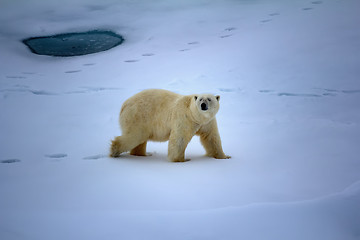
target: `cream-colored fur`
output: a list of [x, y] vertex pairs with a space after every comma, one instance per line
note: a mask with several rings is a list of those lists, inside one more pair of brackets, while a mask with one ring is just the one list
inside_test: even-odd
[[146, 144], [148, 140], [155, 141], [169, 141], [168, 148], [168, 158], [174, 162], [182, 162], [186, 161], [184, 156], [186, 147], [194, 135], [199, 135], [202, 144], [206, 150], [207, 156], [220, 159], [231, 158], [223, 153], [215, 116], [219, 109], [219, 101], [220, 97], [209, 94], [191, 95], [184, 96], [169, 91], [157, 89], [149, 89], [141, 92], [131, 97], [125, 101], [121, 109], [119, 122], [122, 130], [122, 135], [115, 138], [112, 142], [110, 157], [119, 157], [121, 153], [129, 151], [131, 155], [146, 156]]

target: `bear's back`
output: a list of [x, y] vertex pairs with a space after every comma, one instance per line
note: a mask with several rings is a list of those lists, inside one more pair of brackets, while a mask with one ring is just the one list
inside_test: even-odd
[[121, 109], [120, 116], [120, 124], [122, 127], [133, 126], [134, 124], [138, 126], [144, 125], [149, 126], [165, 126], [169, 124], [170, 119], [172, 110], [175, 105], [177, 100], [183, 96], [166, 90], [158, 89], [151, 89], [149, 90], [145, 90], [136, 94], [125, 101]]
[[122, 107], [121, 112], [125, 111], [129, 108], [133, 108], [137, 110], [141, 110], [147, 112], [151, 112], [155, 113], [164, 110], [168, 110], [168, 108], [174, 105], [176, 101], [181, 95], [166, 90], [158, 89], [148, 89], [150, 90], [145, 90], [136, 94], [125, 101]]

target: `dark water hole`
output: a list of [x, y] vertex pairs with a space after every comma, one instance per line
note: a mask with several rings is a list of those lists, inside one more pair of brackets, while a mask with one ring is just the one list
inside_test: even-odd
[[108, 50], [119, 45], [123, 43], [124, 39], [122, 36], [115, 33], [111, 31], [105, 31], [96, 30], [92, 31], [84, 32], [67, 33], [48, 36], [37, 37], [33, 37], [29, 38], [23, 40], [23, 43], [28, 46], [31, 51], [36, 54], [63, 57], [68, 57], [85, 55], [104, 51]]

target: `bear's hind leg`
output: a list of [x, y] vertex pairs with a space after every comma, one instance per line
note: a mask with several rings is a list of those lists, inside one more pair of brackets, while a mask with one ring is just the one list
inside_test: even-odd
[[[135, 134], [131, 136], [125, 135], [116, 137], [112, 142], [110, 150], [110, 157], [115, 157], [113, 158], [120, 157], [120, 154], [124, 152], [127, 152], [135, 148], [136, 148], [146, 141], [146, 139], [144, 139], [138, 135]], [[146, 144], [145, 147], [146, 149]]]
[[112, 141], [110, 151], [110, 157], [114, 157], [113, 158], [119, 157], [122, 152], [125, 152], [122, 150], [121, 137], [122, 136], [119, 136], [117, 137], [113, 140]]
[[147, 156], [146, 152], [146, 148], [147, 142], [145, 142], [141, 144], [132, 149], [130, 152], [131, 155], [140, 156]]

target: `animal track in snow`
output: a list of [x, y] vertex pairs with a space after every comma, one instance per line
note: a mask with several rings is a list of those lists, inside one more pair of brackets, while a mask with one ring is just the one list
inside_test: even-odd
[[274, 12], [275, 13], [270, 13], [269, 16], [276, 16], [280, 15], [280, 13]]
[[260, 93], [269, 93], [274, 92], [274, 90], [259, 90]]
[[343, 90], [342, 93], [350, 94], [359, 93], [360, 93], [360, 90]]
[[298, 97], [331, 97], [340, 96], [346, 94], [360, 94], [360, 89], [354, 89], [346, 90], [327, 88], [312, 88], [317, 92], [313, 93], [303, 93], [283, 92], [278, 92], [274, 90], [264, 89], [258, 91], [261, 93], [269, 94], [279, 96]]
[[142, 54], [142, 56], [148, 57], [156, 55], [153, 53], [144, 53], [146, 54]]
[[104, 91], [108, 91], [121, 90], [121, 88], [101, 87], [80, 87], [80, 89], [79, 90], [75, 90], [63, 92], [52, 92], [44, 90], [42, 90], [30, 89], [30, 87], [25, 85], [17, 85], [12, 88], [2, 89], [0, 89], [0, 92], [12, 92], [27, 93], [31, 93], [35, 95], [42, 96], [53, 96], [71, 94], [82, 94], [96, 92]]
[[227, 38], [232, 36], [232, 34], [228, 34], [230, 35], [223, 35], [219, 37], [221, 38]]
[[[262, 23], [267, 23], [273, 21], [273, 19], [271, 18], [267, 18], [259, 21]], [[267, 15], [273, 17], [280, 15], [281, 14], [277, 12], [273, 12]]]
[[108, 91], [117, 90], [121, 90], [121, 88], [113, 88], [97, 87], [81, 87], [79, 88], [83, 90], [74, 90], [65, 92], [62, 94], [83, 94], [95, 92]]
[[229, 28], [225, 28], [224, 31], [233, 31], [237, 29], [234, 27], [227, 27]]
[[71, 73], [77, 73], [83, 71], [81, 70], [68, 70], [70, 71], [67, 71], [63, 72], [68, 74]]
[[89, 156], [82, 158], [85, 160], [97, 160], [103, 158], [107, 158], [108, 156], [104, 154], [99, 154], [97, 155]]
[[45, 95], [47, 96], [58, 95], [58, 94], [42, 90], [30, 90], [28, 91], [35, 95]]
[[337, 94], [333, 93], [324, 93], [321, 95], [326, 96], [337, 96]]
[[22, 74], [31, 75], [35, 75], [37, 73], [35, 72], [22, 72]]
[[48, 95], [46, 96], [52, 95], [56, 95], [58, 94], [42, 90], [38, 90], [30, 89], [29, 86], [21, 85], [17, 85], [13, 88], [4, 89], [0, 89], [0, 92], [15, 92], [22, 93], [26, 92], [31, 93], [35, 95]]
[[85, 89], [89, 92], [96, 92], [108, 90], [120, 90], [121, 88], [104, 87], [103, 87], [80, 87], [84, 89]]
[[6, 163], [7, 164], [21, 162], [21, 160], [17, 159], [4, 159], [6, 160], [1, 160], [0, 162], [2, 163]]
[[6, 76], [6, 78], [11, 79], [26, 79], [27, 77], [15, 75], [9, 75], [11, 76]]
[[62, 153], [58, 153], [54, 154], [48, 154], [44, 155], [45, 157], [50, 158], [56, 159], [63, 158], [67, 157], [69, 155]]
[[232, 88], [218, 88], [219, 91], [228, 93], [233, 92], [235, 92], [239, 90], [240, 89]]
[[310, 3], [315, 4], [322, 4], [324, 2], [322, 1], [313, 1]]
[[277, 96], [283, 97], [281, 96], [294, 97], [321, 97], [321, 95], [315, 94], [301, 94], [293, 93], [281, 92], [283, 93], [278, 93]]
[[328, 92], [340, 92], [338, 90], [332, 89], [323, 89], [319, 88], [322, 90], [324, 90]]
[[337, 92], [338, 93], [340, 92], [337, 90], [331, 89], [327, 89], [317, 88], [317, 89], [325, 91], [326, 92], [321, 95], [326, 96], [330, 96], [334, 97], [332, 96], [337, 96]]
[[322, 96], [318, 94], [306, 93], [297, 93], [285, 92], [281, 92], [277, 93], [273, 90], [259, 90], [260, 93], [270, 94], [271, 93], [276, 93], [276, 96], [283, 97], [320, 97]]
[[266, 19], [259, 21], [262, 23], [266, 23], [272, 21], [272, 19]]
[[342, 93], [343, 94], [356, 94], [360, 93], [360, 90], [359, 89], [349, 90], [340, 90], [324, 88], [314, 88], [316, 89], [325, 91], [326, 93], [322, 94], [325, 96], [337, 96], [337, 95]]
[[126, 60], [123, 62], [130, 63], [134, 63], [139, 61], [141, 60], [135, 59], [129, 59], [131, 60]]
[[[322, 1], [312, 1], [311, 4], [316, 5], [322, 4], [324, 2]], [[301, 9], [304, 11], [307, 11], [315, 9], [312, 7], [305, 7]]]
[[188, 45], [194, 45], [201, 44], [199, 42], [195, 41], [193, 42], [189, 42]]

